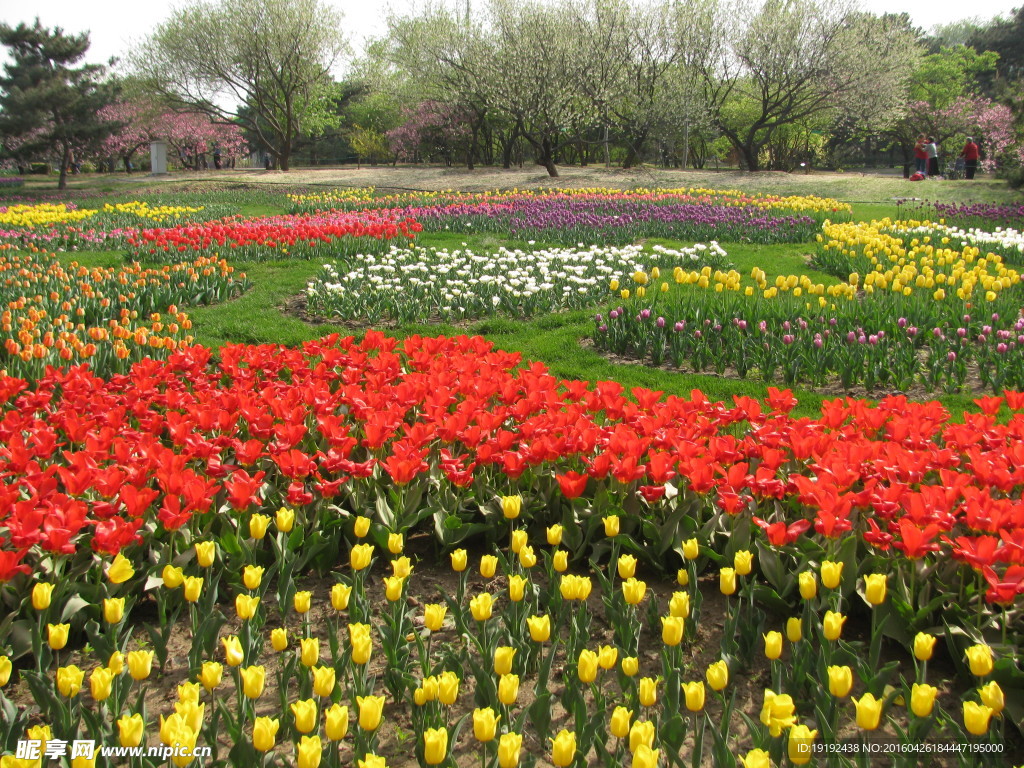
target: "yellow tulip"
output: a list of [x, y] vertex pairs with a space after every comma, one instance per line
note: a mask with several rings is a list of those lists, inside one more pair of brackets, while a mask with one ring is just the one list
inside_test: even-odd
[[290, 533], [293, 528], [295, 521], [295, 511], [289, 508], [283, 506], [277, 510], [275, 518], [275, 523], [279, 531], [283, 533]]
[[821, 579], [824, 586], [829, 589], [834, 589], [838, 587], [840, 583], [844, 562], [839, 562], [825, 561], [821, 563]]
[[332, 741], [341, 741], [347, 735], [349, 724], [349, 714], [348, 707], [335, 703], [325, 712], [325, 733], [328, 739]]
[[120, 584], [130, 579], [134, 576], [135, 572], [131, 563], [124, 555], [119, 553], [115, 558], [107, 572], [107, 577], [110, 582], [114, 584]]
[[138, 747], [142, 742], [145, 732], [145, 722], [141, 714], [133, 714], [131, 715], [125, 715], [118, 719], [117, 723], [119, 735], [119, 742], [122, 747]]
[[503, 496], [501, 500], [501, 506], [503, 514], [506, 519], [515, 519], [519, 517], [521, 510], [522, 498], [519, 494], [512, 496]]
[[295, 609], [295, 613], [308, 613], [312, 603], [312, 593], [306, 590], [299, 591], [301, 592], [296, 592], [292, 599], [292, 605]]
[[635, 754], [638, 749], [642, 746], [652, 747], [656, 733], [653, 722], [637, 720], [631, 726], [629, 732], [629, 748], [631, 753]]
[[794, 715], [795, 705], [790, 695], [786, 694], [778, 694], [767, 688], [764, 693], [764, 701], [760, 716], [761, 722], [769, 728], [770, 736], [779, 737], [783, 731], [793, 726], [796, 720]]
[[56, 681], [57, 687], [61, 695], [69, 698], [78, 694], [82, 687], [84, 679], [84, 671], [73, 665], [69, 665], [71, 666], [58, 668], [56, 672]]
[[781, 656], [783, 645], [783, 638], [781, 633], [776, 631], [771, 631], [763, 636], [765, 643], [765, 656], [770, 660], [776, 660]]
[[545, 642], [550, 638], [551, 628], [550, 615], [542, 615], [540, 616], [532, 616], [527, 618], [527, 623], [531, 638], [535, 642]]
[[497, 557], [493, 555], [485, 555], [481, 557], [480, 564], [480, 572], [482, 577], [488, 579], [493, 578], [496, 572], [497, 564]]
[[249, 524], [249, 534], [251, 538], [258, 540], [264, 538], [270, 522], [270, 517], [256, 513], [251, 516]]
[[677, 583], [681, 586], [687, 586], [689, 583], [689, 575], [688, 571], [684, 568], [677, 569]]
[[754, 749], [739, 758], [743, 768], [771, 768], [770, 754], [761, 749]]
[[996, 681], [993, 680], [980, 688], [979, 691], [981, 702], [992, 710], [992, 714], [998, 716], [1003, 710], [1005, 706], [1005, 699], [1003, 691]]
[[246, 697], [250, 699], [255, 699], [260, 697], [264, 691], [266, 674], [265, 667], [261, 666], [250, 666], [239, 669], [243, 684], [243, 692]]
[[351, 656], [353, 663], [361, 665], [368, 663], [372, 653], [372, 641], [370, 633], [370, 627], [365, 624], [349, 624], [350, 643], [352, 651]]
[[563, 768], [570, 765], [574, 761], [576, 752], [576, 739], [575, 732], [570, 732], [566, 729], [562, 729], [555, 738], [551, 739], [552, 743], [552, 763], [559, 768]]
[[388, 549], [391, 554], [398, 555], [404, 550], [404, 536], [400, 533], [390, 533], [388, 537]]
[[383, 582], [385, 586], [385, 597], [390, 602], [395, 602], [401, 599], [405, 579], [395, 576], [383, 577]]
[[737, 588], [736, 581], [736, 571], [732, 568], [724, 567], [720, 569], [720, 591], [725, 595], [731, 595], [735, 593]]
[[354, 525], [354, 533], [357, 538], [364, 538], [370, 530], [371, 522], [370, 518], [360, 515], [355, 518]]
[[465, 571], [468, 565], [468, 555], [466, 549], [457, 549], [450, 554], [452, 569], [457, 572]]
[[486, 592], [473, 597], [470, 602], [471, 613], [475, 621], [485, 621], [492, 616], [493, 599], [491, 594]]
[[344, 583], [339, 582], [333, 585], [331, 591], [331, 599], [332, 607], [337, 611], [342, 611], [348, 608], [352, 587]]
[[511, 706], [517, 701], [520, 680], [518, 675], [512, 674], [506, 674], [499, 677], [498, 689], [497, 693], [499, 701], [506, 706]]
[[884, 602], [886, 596], [887, 586], [887, 576], [884, 574], [870, 574], [865, 576], [865, 597], [868, 602], [873, 605], [879, 605]]
[[802, 638], [802, 621], [800, 617], [791, 617], [787, 619], [786, 630], [787, 639], [792, 643], [799, 642]]
[[657, 701], [657, 680], [649, 677], [645, 677], [640, 680], [639, 687], [639, 700], [642, 706], [650, 707], [655, 705]]
[[385, 758], [368, 753], [364, 759], [359, 759], [357, 762], [357, 768], [387, 768], [387, 766]]
[[635, 574], [636, 566], [637, 562], [634, 556], [628, 554], [624, 554], [619, 556], [617, 564], [618, 574], [621, 579], [627, 579], [632, 578]]
[[495, 738], [496, 734], [497, 723], [500, 718], [496, 716], [494, 711], [489, 707], [482, 709], [474, 709], [473, 716], [474, 735], [477, 741], [484, 743], [490, 742]]
[[300, 638], [300, 660], [303, 666], [310, 668], [318, 664], [319, 658], [319, 638]]
[[525, 577], [518, 575], [509, 576], [509, 599], [513, 602], [518, 602], [523, 600], [525, 596], [525, 588], [528, 581]]
[[169, 564], [164, 566], [161, 574], [164, 586], [169, 589], [175, 589], [181, 586], [184, 581], [184, 573], [182, 569]]
[[551, 546], [556, 547], [561, 544], [563, 533], [563, 526], [559, 524], [555, 524], [546, 529], [546, 535], [547, 543]]
[[827, 640], [834, 641], [840, 637], [843, 625], [846, 621], [846, 617], [839, 613], [831, 611], [827, 611], [824, 617], [823, 626], [823, 633]]
[[688, 710], [695, 712], [702, 710], [705, 703], [705, 687], [703, 681], [696, 681], [692, 682], [687, 682], [682, 684], [682, 689], [684, 693], [685, 703]]
[[721, 691], [728, 685], [729, 679], [729, 672], [727, 663], [723, 660], [719, 661], [709, 665], [706, 671], [706, 678], [709, 685], [714, 691]]
[[830, 694], [838, 698], [844, 698], [850, 693], [853, 683], [852, 669], [848, 666], [829, 666], [827, 670]]
[[237, 636], [228, 636], [221, 639], [225, 652], [226, 662], [228, 666], [235, 667], [239, 666], [244, 660], [241, 644]]
[[336, 673], [334, 667], [324, 666], [319, 666], [312, 669], [313, 677], [313, 691], [317, 696], [326, 697], [331, 697], [336, 686]]
[[526, 569], [532, 568], [537, 563], [537, 558], [533, 546], [525, 545], [518, 550], [519, 559], [521, 566]]
[[243, 570], [243, 582], [248, 590], [255, 590], [259, 588], [264, 570], [261, 566], [246, 565]]
[[922, 661], [927, 661], [931, 659], [936, 641], [936, 637], [920, 631], [914, 638], [913, 651], [915, 658]]
[[446, 616], [447, 607], [443, 604], [429, 604], [424, 606], [424, 626], [429, 630], [433, 632], [439, 631], [442, 627]]
[[437, 701], [446, 706], [452, 706], [457, 701], [460, 680], [454, 671], [444, 671], [437, 679], [438, 685]]
[[993, 668], [993, 657], [991, 648], [984, 644], [977, 644], [966, 649], [966, 657], [968, 661], [971, 673], [979, 677], [983, 677], [991, 673]]
[[619, 516], [613, 515], [603, 517], [603, 520], [605, 535], [609, 537], [613, 537], [618, 535], [620, 530], [620, 521]]
[[273, 719], [265, 717], [256, 717], [254, 722], [252, 742], [255, 749], [261, 752], [267, 752], [273, 749], [276, 744], [276, 737], [280, 724], [278, 719]]
[[114, 675], [112, 671], [104, 667], [96, 667], [90, 675], [90, 688], [93, 699], [98, 702], [106, 700], [111, 694]]
[[678, 646], [682, 640], [685, 627], [685, 619], [675, 616], [661, 617], [662, 629], [662, 640], [665, 645], [670, 646]]
[[598, 663], [601, 668], [606, 671], [615, 668], [618, 658], [618, 650], [614, 646], [604, 645], [599, 648], [598, 653]]
[[373, 552], [373, 545], [366, 543], [354, 545], [350, 552], [350, 565], [353, 570], [358, 571], [367, 568], [370, 564]]
[[986, 734], [988, 730], [991, 717], [993, 713], [992, 709], [985, 705], [970, 701], [963, 702], [963, 717], [965, 726], [969, 733], [973, 735], [980, 736]]
[[681, 619], [685, 619], [689, 617], [691, 610], [690, 595], [686, 592], [674, 592], [669, 603], [669, 610], [670, 616]]
[[753, 553], [748, 550], [740, 550], [735, 553], [734, 558], [734, 568], [737, 574], [743, 576], [749, 575], [752, 570]]
[[639, 659], [636, 657], [623, 657], [621, 663], [621, 667], [624, 674], [629, 677], [633, 677], [637, 675], [639, 671]]
[[598, 667], [598, 656], [596, 652], [588, 649], [582, 649], [579, 654], [577, 666], [577, 673], [581, 682], [586, 683], [592, 683], [596, 678]]
[[236, 597], [236, 613], [239, 618], [243, 620], [247, 620], [251, 619], [255, 616], [258, 605], [260, 601], [260, 597], [251, 597], [240, 593]]
[[635, 768], [657, 768], [660, 757], [660, 750], [654, 750], [649, 746], [641, 744], [634, 753], [631, 765]]
[[622, 583], [622, 589], [625, 600], [628, 604], [635, 605], [639, 604], [643, 599], [645, 595], [647, 586], [645, 582], [630, 578]]
[[322, 743], [319, 736], [302, 736], [297, 746], [297, 768], [318, 768], [322, 758]]
[[296, 730], [300, 733], [309, 733], [318, 725], [318, 708], [315, 700], [311, 698], [304, 700], [299, 700], [291, 704], [290, 708], [293, 714], [295, 726]]
[[494, 671], [498, 676], [511, 673], [514, 659], [517, 651], [515, 648], [507, 646], [500, 646], [495, 649], [494, 658]]
[[515, 733], [505, 733], [499, 738], [498, 753], [498, 760], [500, 768], [515, 768], [519, 765], [522, 742], [522, 735]]
[[629, 735], [630, 723], [633, 713], [622, 706], [617, 706], [612, 714], [610, 724], [610, 731], [612, 735], [620, 739], [625, 738]]
[[790, 762], [795, 765], [803, 765], [809, 763], [813, 755], [813, 743], [818, 732], [817, 730], [811, 730], [807, 725], [799, 724], [791, 728], [789, 732], [787, 750]]
[[271, 646], [275, 652], [281, 652], [287, 649], [288, 643], [287, 629], [282, 627], [276, 628], [271, 631]]
[[212, 691], [220, 684], [223, 672], [223, 666], [216, 662], [212, 661], [208, 661], [203, 663], [200, 675], [200, 682], [207, 691]]
[[805, 571], [800, 573], [798, 578], [799, 582], [799, 589], [802, 599], [807, 600], [813, 599], [817, 594], [817, 582], [815, 574], [810, 571]]
[[34, 609], [41, 612], [50, 606], [52, 599], [52, 595], [55, 585], [43, 582], [38, 582], [33, 587], [31, 594], [31, 602]]
[[203, 587], [204, 579], [199, 577], [186, 576], [184, 580], [184, 596], [187, 602], [198, 602]]
[[115, 675], [119, 675], [123, 673], [125, 664], [125, 658], [124, 654], [116, 650], [110, 654], [108, 661], [107, 666]]
[[357, 696], [357, 703], [359, 710], [359, 727], [365, 731], [374, 731], [380, 724], [385, 700], [383, 696]]
[[554, 554], [552, 559], [553, 567], [556, 572], [562, 573], [566, 571], [568, 567], [568, 552], [565, 550], [557, 550]]
[[697, 538], [692, 538], [683, 542], [683, 557], [687, 560], [695, 560], [699, 555], [699, 544]]
[[939, 690], [933, 686], [925, 684], [915, 683], [912, 688], [911, 695], [911, 710], [917, 717], [929, 717], [933, 711], [934, 701]]
[[13, 666], [9, 656], [4, 655], [0, 655], [0, 687], [7, 685], [12, 674]]
[[879, 727], [882, 710], [883, 700], [877, 699], [870, 693], [865, 693], [859, 700], [855, 698], [852, 700], [856, 706], [856, 722], [859, 727], [866, 730], [874, 730]]
[[201, 567], [206, 568], [212, 566], [215, 559], [216, 551], [216, 544], [212, 541], [207, 542], [196, 542], [194, 546], [196, 554], [197, 562]]
[[130, 676], [136, 681], [146, 680], [151, 674], [154, 655], [153, 651], [134, 650], [127, 654], [127, 664]]
[[528, 544], [528, 533], [524, 530], [513, 530], [511, 538], [511, 543], [510, 547], [512, 552], [518, 555], [524, 547]]

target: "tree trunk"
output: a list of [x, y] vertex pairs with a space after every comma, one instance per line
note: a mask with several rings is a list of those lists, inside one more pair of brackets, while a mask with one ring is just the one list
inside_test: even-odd
[[637, 134], [627, 134], [627, 154], [623, 164], [624, 169], [633, 168], [640, 160], [640, 154], [647, 137], [647, 131], [645, 130]]
[[541, 141], [539, 146], [540, 154], [538, 158], [538, 163], [544, 166], [550, 177], [554, 178], [560, 175], [555, 165], [554, 158], [553, 146], [549, 137], [545, 136]]
[[744, 145], [736, 148], [739, 150], [746, 165], [746, 170], [750, 172], [755, 172], [759, 171], [758, 153], [758, 149], [749, 145]]
[[66, 145], [63, 150], [58, 183], [58, 190], [62, 191], [66, 189], [67, 168], [70, 161], [70, 148]]

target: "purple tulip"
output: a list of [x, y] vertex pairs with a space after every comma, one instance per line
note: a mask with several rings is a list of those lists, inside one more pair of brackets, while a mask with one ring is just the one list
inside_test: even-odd
[[659, 316], [656, 321], [656, 324], [658, 328], [664, 328], [666, 322], [664, 317]]
[[905, 317], [900, 317], [897, 322], [898, 327], [902, 329], [906, 328], [907, 324], [907, 321]]

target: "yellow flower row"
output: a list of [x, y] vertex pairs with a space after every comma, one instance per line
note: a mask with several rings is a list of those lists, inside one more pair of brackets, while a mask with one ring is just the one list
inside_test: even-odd
[[203, 210], [203, 206], [196, 207], [184, 206], [150, 206], [147, 202], [134, 201], [126, 203], [105, 204], [102, 210], [106, 213], [129, 215], [159, 223], [167, 220], [180, 218], [185, 214], [197, 213]]
[[34, 205], [21, 204], [10, 206], [0, 212], [0, 225], [33, 228], [39, 226], [48, 227], [58, 224], [78, 222], [91, 217], [97, 213], [97, 209], [81, 209], [69, 208], [66, 204], [43, 203]]

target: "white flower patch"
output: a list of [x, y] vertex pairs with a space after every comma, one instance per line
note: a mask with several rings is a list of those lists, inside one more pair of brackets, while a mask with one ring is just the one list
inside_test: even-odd
[[608, 297], [610, 280], [624, 278], [656, 264], [666, 268], [728, 257], [725, 251], [715, 242], [675, 250], [656, 245], [648, 251], [637, 245], [618, 247], [597, 245], [531, 250], [501, 248], [491, 253], [477, 253], [467, 246], [452, 250], [429, 247], [391, 248], [387, 253], [376, 255], [354, 255], [343, 262], [323, 264], [319, 274], [308, 285], [306, 291], [310, 312], [350, 320], [418, 321], [438, 317], [445, 320], [487, 317], [498, 314], [525, 317], [592, 306]]

